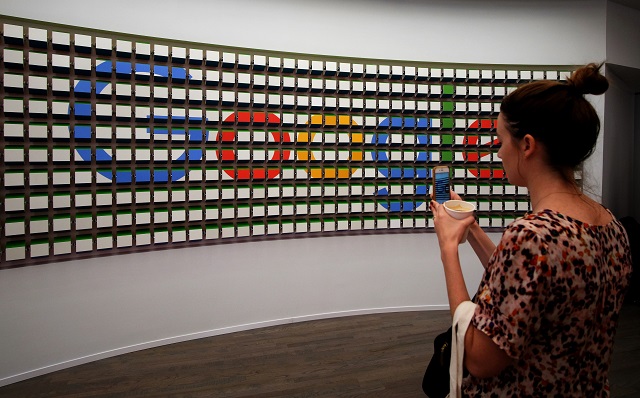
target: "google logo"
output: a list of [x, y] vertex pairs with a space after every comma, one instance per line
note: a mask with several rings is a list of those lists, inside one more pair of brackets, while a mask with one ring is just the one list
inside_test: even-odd
[[[390, 179], [410, 179], [417, 182], [415, 186], [415, 196], [427, 196], [431, 172], [427, 165], [433, 157], [426, 149], [432, 139], [426, 132], [431, 124], [430, 119], [423, 117], [388, 117], [381, 121], [369, 142], [365, 142], [365, 133], [349, 127], [359, 125], [350, 115], [311, 114], [303, 132], [286, 131], [278, 114], [260, 111], [235, 111], [222, 120], [222, 128], [208, 129], [185, 127], [186, 116], [182, 115], [146, 115], [143, 119], [154, 122], [154, 128], [146, 127], [146, 133], [150, 136], [180, 136], [190, 143], [218, 142], [223, 144], [215, 151], [216, 161], [223, 163], [222, 170], [227, 177], [237, 181], [266, 181], [280, 178], [282, 163], [304, 163], [306, 172], [309, 179], [349, 179], [361, 168], [351, 165], [357, 163], [372, 162], [378, 177]], [[98, 170], [102, 176], [119, 184], [156, 182], [161, 183], [181, 181], [187, 173], [182, 169], [124, 169], [118, 168], [116, 172]], [[238, 153], [242, 150], [251, 152], [255, 157], [257, 152], [252, 150], [253, 143], [239, 143], [237, 131], [223, 126], [232, 125], [264, 126], [266, 130], [265, 142], [278, 144], [279, 149], [266, 151], [266, 157], [257, 159], [260, 165], [250, 166]], [[415, 147], [425, 149], [414, 152], [413, 167], [390, 167], [389, 162], [393, 160], [390, 150], [375, 147], [382, 146], [389, 148], [391, 137], [387, 130], [400, 128], [412, 129], [415, 133]], [[346, 159], [328, 159], [323, 151], [323, 134], [311, 131], [318, 125], [339, 128], [343, 126], [348, 135], [347, 149], [348, 155]], [[151, 76], [152, 70], [150, 64], [104, 61], [95, 66], [96, 75], [110, 75], [115, 72], [118, 77]], [[182, 67], [153, 66], [153, 74], [155, 78], [183, 81], [192, 79]], [[199, 162], [204, 156], [202, 147], [195, 149], [186, 149], [171, 158], [171, 162]], [[90, 103], [78, 101], [69, 111], [70, 116], [74, 116], [79, 120], [90, 118], [94, 110]], [[390, 211], [412, 211], [423, 202], [381, 201], [382, 205]], [[91, 126], [79, 124], [70, 129], [77, 142], [91, 140]], [[74, 87], [74, 93], [80, 98], [91, 95], [92, 85], [91, 80], [78, 80]], [[99, 163], [111, 163], [114, 159], [109, 146], [95, 148], [95, 161]], [[97, 81], [95, 85], [95, 95], [111, 95], [110, 83]], [[92, 162], [92, 150], [87, 148], [81, 148], [76, 150], [83, 161]], [[470, 161], [477, 161], [479, 157], [489, 155], [475, 152], [465, 156]], [[464, 145], [478, 145], [478, 137], [468, 136]], [[390, 194], [385, 187], [376, 191], [376, 196], [385, 197]], [[189, 122], [200, 125], [203, 119], [189, 116]], [[482, 171], [478, 178], [491, 178]], [[223, 165], [232, 164], [232, 168]]]

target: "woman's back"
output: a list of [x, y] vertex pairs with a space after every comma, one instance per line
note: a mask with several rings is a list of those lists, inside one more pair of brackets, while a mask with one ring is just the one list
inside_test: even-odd
[[517, 362], [496, 377], [487, 379], [468, 379], [465, 383], [469, 396], [496, 392], [501, 396], [587, 396], [608, 396], [607, 378], [616, 326], [625, 290], [630, 278], [631, 264], [627, 238], [622, 226], [609, 215], [611, 221], [604, 225], [591, 225], [550, 210], [545, 210], [518, 220], [509, 226], [490, 262], [478, 292], [478, 306], [473, 324], [488, 335]]

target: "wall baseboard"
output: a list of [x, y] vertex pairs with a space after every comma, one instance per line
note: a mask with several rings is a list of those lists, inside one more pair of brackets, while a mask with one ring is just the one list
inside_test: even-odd
[[387, 307], [342, 311], [307, 315], [278, 319], [257, 322], [186, 334], [127, 346], [93, 354], [46, 366], [21, 373], [0, 379], [0, 387], [18, 382], [53, 372], [103, 359], [146, 349], [197, 339], [210, 337], [248, 330], [294, 323], [342, 317], [397, 312], [448, 310], [448, 305], [421, 305], [419, 306]]

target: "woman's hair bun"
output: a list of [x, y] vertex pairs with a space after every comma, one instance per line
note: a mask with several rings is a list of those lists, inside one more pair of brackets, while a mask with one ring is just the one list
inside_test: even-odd
[[573, 88], [578, 94], [588, 94], [599, 95], [604, 93], [609, 88], [609, 83], [605, 76], [600, 73], [601, 64], [599, 65], [592, 63], [579, 68], [574, 71], [571, 76], [567, 80], [567, 84]]

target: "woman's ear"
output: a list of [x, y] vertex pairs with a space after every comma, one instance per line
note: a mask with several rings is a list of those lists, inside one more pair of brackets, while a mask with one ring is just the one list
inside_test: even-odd
[[520, 146], [525, 158], [528, 158], [534, 154], [538, 148], [537, 142], [533, 136], [529, 134], [526, 134], [520, 141]]

